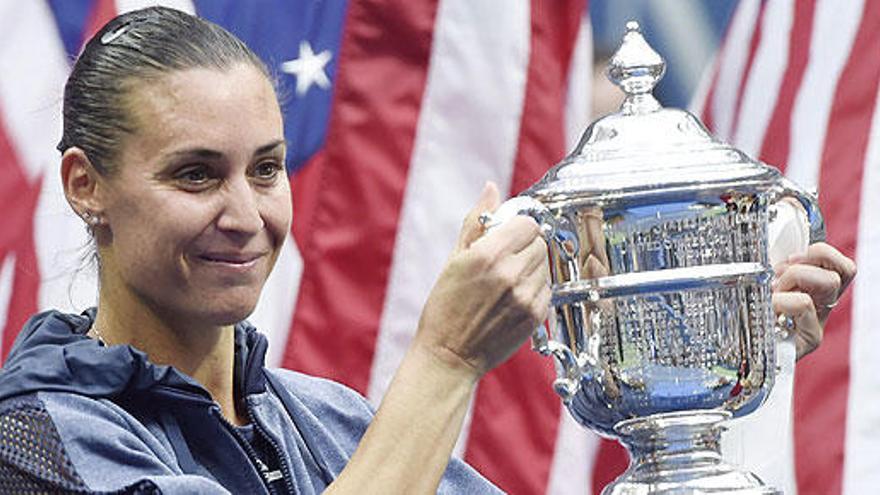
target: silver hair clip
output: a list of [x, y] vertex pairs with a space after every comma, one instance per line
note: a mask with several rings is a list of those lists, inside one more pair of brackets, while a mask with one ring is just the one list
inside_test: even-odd
[[101, 36], [100, 40], [103, 45], [107, 45], [111, 43], [118, 38], [127, 32], [131, 25], [131, 22], [127, 22], [113, 30], [105, 33]]

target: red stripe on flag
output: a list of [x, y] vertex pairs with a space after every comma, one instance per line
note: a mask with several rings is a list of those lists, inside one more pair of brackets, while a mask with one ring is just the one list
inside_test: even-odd
[[762, 25], [767, 3], [762, 1], [750, 42], [748, 56], [742, 76], [739, 82], [739, 86], [737, 92], [734, 113], [730, 135], [732, 137], [736, 136], [739, 123], [739, 117], [742, 105], [745, 88], [749, 79], [757, 49], [760, 44], [762, 36]]
[[356, 1], [349, 4], [339, 61], [326, 147], [311, 167], [317, 166], [319, 176], [306, 181], [312, 189], [317, 183], [321, 190], [307, 216], [294, 216], [304, 266], [296, 310], [282, 365], [339, 381], [366, 393], [393, 252], [419, 112], [426, 81], [437, 2], [406, 2]]
[[[554, 453], [561, 403], [550, 387], [554, 374], [551, 361], [523, 347], [506, 363], [487, 375], [481, 382], [476, 394], [465, 459], [508, 493], [543, 493], [546, 489]], [[533, 0], [531, 4], [531, 47], [524, 105], [511, 191], [515, 193], [537, 181], [547, 169], [565, 154], [564, 112], [567, 92], [568, 69], [585, 4], [583, 0], [545, 2]]]
[[0, 304], [7, 304], [7, 317], [2, 329], [2, 353], [0, 361], [5, 360], [18, 333], [27, 319], [37, 311], [39, 285], [40, 279], [33, 235], [33, 223], [34, 213], [41, 188], [41, 179], [30, 183], [20, 164], [17, 154], [8, 138], [2, 116], [0, 111], [0, 177], [4, 177], [0, 184], [0, 209], [3, 213], [4, 228], [0, 230], [0, 263], [6, 263], [10, 256], [14, 256], [14, 268], [10, 298], [8, 302], [0, 300]]
[[609, 484], [625, 471], [629, 464], [629, 456], [627, 450], [617, 441], [602, 438], [596, 455], [596, 459], [592, 471], [592, 493], [599, 494]]
[[[863, 171], [880, 77], [880, 64], [864, 62], [877, 56], [880, 45], [880, 2], [866, 0], [859, 28], [849, 57], [838, 82], [828, 124], [828, 131], [823, 152], [819, 186], [821, 203], [828, 227], [828, 241], [853, 259], [857, 243]], [[821, 347], [797, 367], [795, 402], [795, 440], [798, 484], [801, 495], [812, 494], [832, 495], [841, 493], [842, 485], [849, 378], [850, 339], [852, 315], [852, 294], [851, 290], [842, 299], [828, 321]], [[821, 448], [816, 448], [817, 441], [821, 443]]]
[[309, 242], [311, 221], [321, 193], [322, 165], [327, 161], [322, 149], [313, 155], [291, 178], [291, 187], [294, 218], [291, 228], [291, 232], [298, 246], [304, 246]]
[[794, 18], [789, 38], [788, 61], [779, 92], [775, 108], [765, 132], [759, 158], [763, 161], [779, 168], [784, 171], [786, 167], [789, 154], [792, 112], [796, 96], [802, 83], [808, 61], [812, 37], [812, 31], [815, 8], [815, 0], [807, 0], [798, 3], [794, 8]]
[[510, 190], [510, 194], [517, 194], [541, 178], [547, 170], [564, 156], [565, 150], [564, 111], [566, 102], [568, 70], [585, 5], [585, 0], [558, 0], [551, 3], [531, 0], [531, 47], [524, 105], [517, 152]]

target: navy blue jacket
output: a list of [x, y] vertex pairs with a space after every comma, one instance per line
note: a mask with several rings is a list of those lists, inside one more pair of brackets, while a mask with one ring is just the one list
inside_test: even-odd
[[[203, 493], [267, 494], [266, 473], [250, 443], [221, 416], [220, 409], [203, 387], [176, 368], [151, 364], [145, 354], [129, 346], [105, 346], [85, 336], [95, 311], [74, 315], [51, 311], [34, 316], [21, 332], [0, 374], [0, 493], [26, 486], [52, 492]], [[281, 469], [284, 478], [271, 485], [284, 493], [319, 494], [345, 466], [374, 414], [362, 396], [341, 384], [285, 370], [268, 370], [263, 366], [267, 342], [250, 324], [236, 325], [235, 387], [242, 394], [248, 415]], [[499, 493], [498, 489], [459, 460], [450, 461], [438, 492], [443, 493]]]

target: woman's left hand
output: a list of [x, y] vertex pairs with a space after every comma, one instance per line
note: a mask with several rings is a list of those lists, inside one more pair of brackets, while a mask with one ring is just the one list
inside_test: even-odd
[[775, 314], [787, 315], [793, 320], [798, 359], [815, 350], [822, 340], [824, 325], [830, 313], [856, 274], [856, 265], [852, 260], [833, 247], [825, 243], [817, 243], [810, 246], [805, 254], [794, 255], [775, 267], [774, 293], [772, 300]]

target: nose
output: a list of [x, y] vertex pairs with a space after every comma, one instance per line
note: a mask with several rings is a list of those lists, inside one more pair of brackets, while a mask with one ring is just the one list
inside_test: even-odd
[[265, 223], [260, 212], [258, 196], [247, 179], [243, 177], [229, 181], [223, 198], [223, 208], [217, 222], [218, 228], [222, 231], [239, 234], [247, 236], [254, 235], [264, 228]]

